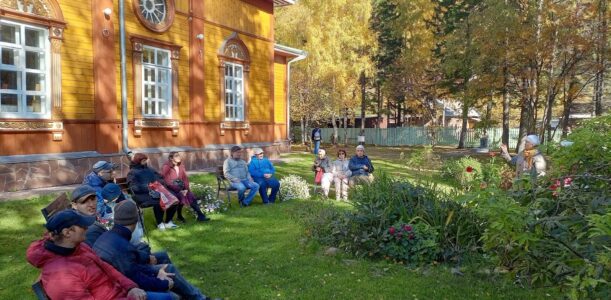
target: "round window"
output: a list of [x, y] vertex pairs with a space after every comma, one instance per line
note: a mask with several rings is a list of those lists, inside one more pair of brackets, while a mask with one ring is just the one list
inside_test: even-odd
[[142, 24], [149, 29], [156, 32], [162, 32], [167, 30], [172, 24], [174, 17], [174, 0], [134, 0], [133, 3], [135, 13]]

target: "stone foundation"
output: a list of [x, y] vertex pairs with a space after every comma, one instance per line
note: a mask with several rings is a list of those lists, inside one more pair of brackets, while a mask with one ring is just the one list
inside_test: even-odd
[[[18, 191], [39, 188], [78, 184], [82, 183], [83, 179], [91, 170], [92, 165], [99, 160], [110, 161], [120, 166], [117, 170], [117, 177], [125, 177], [129, 170], [129, 162], [126, 156], [121, 154], [111, 155], [88, 155], [84, 157], [78, 157], [52, 158], [35, 161], [31, 159], [25, 159], [21, 162], [9, 162], [0, 163], [0, 193]], [[229, 157], [231, 145], [224, 145], [209, 149], [192, 149], [187, 150], [177, 149], [164, 150], [146, 149], [142, 150], [149, 158], [149, 166], [159, 170], [167, 160], [167, 154], [171, 151], [180, 151], [183, 156], [183, 163], [188, 171], [208, 169], [214, 169], [222, 164], [225, 159]], [[273, 159], [279, 158], [280, 153], [290, 152], [290, 147], [288, 143], [282, 142], [280, 143], [258, 145], [254, 144], [246, 146], [245, 159], [252, 156], [252, 148], [258, 147], [263, 148], [268, 158]], [[134, 153], [139, 152], [135, 148]]]

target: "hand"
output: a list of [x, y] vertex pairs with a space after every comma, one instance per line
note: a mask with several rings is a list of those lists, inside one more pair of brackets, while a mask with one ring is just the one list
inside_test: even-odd
[[167, 264], [164, 264], [157, 274], [157, 278], [162, 280], [166, 280], [170, 279], [171, 281], [171, 276], [172, 276], [176, 275], [173, 273], [169, 273], [164, 270], [167, 268]]
[[147, 296], [145, 291], [141, 289], [137, 288], [133, 288], [128, 292], [127, 297], [129, 299], [142, 300], [146, 300]]
[[316, 170], [317, 172], [322, 170], [321, 169], [320, 167], [316, 167]]
[[370, 170], [369, 169], [367, 165], [364, 165], [363, 168], [363, 170], [368, 171], [366, 170]]
[[149, 264], [154, 265], [156, 265], [158, 262], [155, 256], [154, 255], [150, 255], [149, 258]]
[[268, 179], [272, 177], [272, 174], [264, 174], [264, 178]]
[[171, 290], [174, 286], [174, 282], [171, 278], [167, 278], [166, 281], [168, 281], [168, 290]]
[[507, 145], [503, 144], [500, 146], [500, 148], [503, 153], [507, 153], [508, 151]]
[[180, 192], [184, 195], [182, 196], [186, 196], [188, 192], [188, 190], [183, 190]]

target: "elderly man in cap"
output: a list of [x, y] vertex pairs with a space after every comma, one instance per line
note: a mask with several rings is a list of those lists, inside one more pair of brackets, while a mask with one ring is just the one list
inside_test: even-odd
[[[271, 162], [264, 155], [264, 151], [260, 148], [254, 148], [253, 151], [254, 155], [252, 157], [248, 168], [249, 172], [253, 179], [259, 186], [259, 193], [262, 199], [263, 204], [267, 204], [274, 203], [280, 187], [280, 182], [274, 177], [275, 169]], [[271, 188], [271, 192], [268, 196], [268, 188]]]
[[[236, 189], [238, 192], [238, 199], [241, 206], [247, 206], [251, 204], [259, 188], [259, 184], [254, 181], [249, 172], [247, 163], [242, 157], [243, 153], [243, 149], [239, 146], [236, 145], [231, 148], [231, 156], [224, 161], [223, 168], [224, 177], [230, 181], [231, 187]], [[250, 189], [249, 194], [245, 197], [245, 189]]]
[[170, 293], [148, 293], [139, 288], [137, 284], [100, 259], [88, 246], [82, 243], [85, 239], [85, 233], [88, 227], [94, 223], [95, 218], [91, 216], [84, 216], [73, 210], [64, 210], [52, 216], [45, 226], [49, 232], [43, 239], [33, 242], [27, 250], [27, 259], [29, 263], [38, 268], [42, 269], [41, 278], [42, 285], [47, 295], [52, 299], [168, 299], [172, 299]]
[[371, 183], [374, 179], [372, 174], [374, 170], [373, 164], [369, 158], [365, 154], [365, 149], [363, 145], [358, 145], [356, 148], [356, 155], [352, 157], [349, 161], [348, 166], [351, 172], [351, 176], [349, 182], [350, 186], [361, 183]]
[[90, 186], [95, 189], [97, 196], [97, 212], [102, 218], [106, 218], [106, 214], [112, 213], [109, 207], [105, 205], [102, 195], [102, 190], [105, 185], [113, 181], [114, 177], [114, 170], [116, 167], [115, 165], [107, 161], [97, 161], [93, 166], [92, 171], [84, 179], [82, 184]]
[[113, 228], [100, 236], [93, 246], [94, 251], [105, 261], [112, 265], [123, 274], [135, 282], [143, 289], [147, 291], [151, 291], [164, 292], [171, 291], [177, 294], [183, 299], [208, 299], [198, 289], [190, 284], [186, 280], [172, 264], [162, 264], [154, 265], [140, 262], [138, 250], [130, 242], [131, 236], [139, 219], [139, 214], [137, 204], [131, 200], [126, 200], [121, 202], [115, 207]]
[[546, 171], [546, 162], [542, 154], [537, 148], [540, 143], [539, 139], [537, 135], [529, 135], [524, 138], [524, 149], [518, 155], [511, 157], [505, 144], [501, 145], [501, 156], [510, 163], [516, 166], [516, 177], [518, 178], [525, 174], [529, 174], [534, 178], [544, 176]]

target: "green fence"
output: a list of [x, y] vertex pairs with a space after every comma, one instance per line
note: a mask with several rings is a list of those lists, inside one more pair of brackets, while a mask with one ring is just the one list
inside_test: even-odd
[[[460, 128], [402, 127], [396, 128], [365, 128], [365, 144], [384, 146], [406, 146], [429, 145], [436, 141], [435, 145], [452, 146], [457, 146], [460, 134]], [[480, 146], [480, 139], [484, 133], [484, 129], [468, 129], [465, 141], [465, 146], [471, 148], [475, 148]], [[360, 134], [360, 128], [348, 128], [346, 131], [342, 128], [338, 130], [338, 141], [343, 142], [345, 132], [347, 132], [348, 144], [354, 145], [358, 143], [358, 137]], [[502, 128], [492, 128], [487, 130], [488, 138], [488, 145], [492, 148], [498, 148], [501, 142]], [[515, 148], [518, 142], [519, 128], [511, 128], [509, 135], [509, 148]], [[333, 128], [321, 128], [322, 134], [323, 142], [331, 142], [331, 138], [333, 133]], [[311, 128], [307, 131], [309, 135], [312, 130]], [[294, 129], [300, 132], [300, 129], [296, 128]]]

